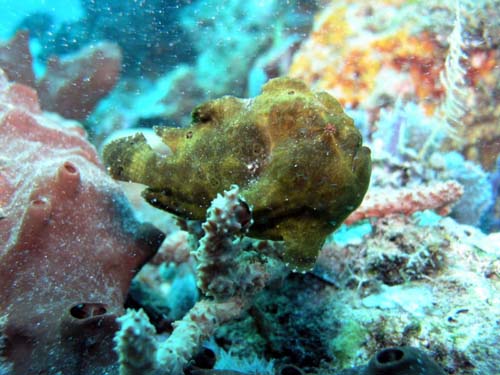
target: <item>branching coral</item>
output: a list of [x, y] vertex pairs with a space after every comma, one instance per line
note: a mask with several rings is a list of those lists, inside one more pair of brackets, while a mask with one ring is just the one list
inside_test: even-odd
[[174, 323], [174, 331], [164, 342], [152, 336], [153, 329], [145, 315], [140, 312], [130, 311], [120, 319], [122, 326], [115, 339], [119, 356], [121, 375], [151, 374], [160, 375], [181, 375], [183, 369], [199, 347], [214, 331], [217, 326], [240, 315], [247, 308], [252, 296], [263, 288], [270, 279], [280, 277], [284, 271], [284, 266], [281, 261], [265, 257], [261, 254], [245, 254], [239, 246], [238, 237], [244, 234], [251, 221], [248, 205], [240, 198], [238, 189], [235, 185], [232, 189], [217, 197], [209, 208], [206, 221], [202, 227], [205, 233], [195, 254], [200, 263], [198, 268], [199, 284], [205, 298], [195, 304], [183, 319]]
[[238, 188], [234, 187], [226, 192], [224, 197], [220, 195], [213, 201], [208, 212], [207, 220], [203, 225], [204, 235], [197, 250], [194, 254], [198, 262], [197, 271], [199, 277], [198, 286], [205, 295], [219, 299], [223, 299], [236, 296], [247, 295], [263, 287], [263, 280], [259, 280], [264, 270], [259, 270], [258, 263], [250, 263], [245, 259], [238, 242], [234, 237], [247, 231], [252, 222], [249, 208], [246, 203], [238, 198]]
[[158, 344], [155, 338], [155, 328], [150, 322], [143, 310], [136, 311], [128, 309], [127, 313], [117, 319], [117, 321], [120, 325], [120, 329], [116, 334], [114, 339], [116, 343], [116, 350], [119, 356], [118, 360], [120, 363], [120, 375], [153, 375], [157, 369], [156, 354]]
[[463, 189], [461, 185], [455, 181], [450, 180], [445, 182], [437, 183], [433, 185], [424, 187], [420, 186], [414, 188], [388, 189], [372, 189], [367, 195], [361, 206], [346, 219], [345, 223], [350, 224], [365, 218], [378, 218], [395, 214], [399, 214], [410, 215], [418, 211], [422, 211], [428, 209], [433, 209], [444, 215], [450, 212], [450, 208], [452, 204], [459, 200], [463, 193]]

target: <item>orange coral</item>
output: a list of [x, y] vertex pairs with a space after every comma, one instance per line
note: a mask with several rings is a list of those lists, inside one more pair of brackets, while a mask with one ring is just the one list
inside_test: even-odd
[[437, 104], [444, 94], [444, 90], [440, 82], [440, 74], [444, 67], [445, 56], [445, 52], [441, 46], [437, 43], [435, 35], [427, 32], [417, 35], [410, 35], [405, 29], [395, 34], [381, 40], [374, 41], [371, 45], [373, 50], [378, 51], [384, 55], [383, 59], [384, 63], [389, 65], [398, 71], [404, 71], [409, 73], [414, 85], [415, 94], [419, 102], [423, 103], [424, 108], [428, 114], [432, 114]]
[[372, 57], [367, 51], [356, 49], [345, 56], [343, 64], [339, 67], [332, 66], [328, 66], [325, 71], [325, 77], [328, 77], [325, 83], [320, 85], [321, 88], [331, 91], [335, 95], [339, 96], [342, 104], [346, 104], [354, 107], [364, 100], [374, 88], [375, 82], [375, 78], [381, 67], [381, 63]]
[[342, 104], [354, 107], [365, 101], [375, 89], [378, 76], [383, 69], [390, 69], [397, 73], [405, 73], [409, 75], [412, 94], [423, 103], [427, 112], [432, 113], [436, 105], [444, 94], [439, 78], [444, 65], [445, 50], [436, 42], [435, 36], [428, 32], [412, 36], [405, 28], [383, 37], [367, 37], [363, 44], [360, 36], [354, 35], [347, 21], [345, 8], [340, 8], [320, 18], [322, 23], [312, 34], [310, 39], [297, 55], [290, 70], [290, 75], [299, 77], [320, 88], [328, 90], [339, 98]]
[[327, 13], [325, 17], [321, 17], [317, 19], [318, 27], [313, 30], [311, 37], [315, 42], [324, 45], [335, 46], [340, 48], [344, 45], [347, 38], [352, 32], [346, 16], [347, 7], [343, 6], [336, 10], [336, 12]]
[[497, 58], [497, 51], [491, 50], [488, 51], [476, 49], [469, 52], [469, 58], [468, 60], [469, 64], [466, 76], [471, 85], [476, 86], [482, 81], [486, 83], [492, 84], [496, 79], [492, 72], [496, 69], [498, 69], [500, 62]]
[[[500, 74], [500, 53], [488, 36], [498, 34], [487, 20], [493, 19], [497, 13], [473, 16], [465, 11], [461, 15], [462, 35], [453, 41], [461, 54], [452, 66], [446, 67], [447, 56], [451, 52], [448, 38], [454, 23], [454, 10], [444, 5], [438, 8], [427, 8], [416, 6], [414, 2], [395, 0], [385, 0], [372, 5], [362, 0], [335, 0], [325, 6], [316, 18], [314, 30], [295, 55], [288, 75], [303, 80], [315, 89], [323, 89], [336, 97], [344, 106], [359, 107], [369, 111], [370, 118], [376, 119], [380, 108], [401, 98], [418, 103], [427, 115], [441, 115], [444, 104], [460, 96], [459, 106], [466, 107], [467, 113], [458, 120], [463, 124], [460, 136], [465, 142], [445, 146], [461, 150], [468, 158], [479, 161], [487, 168], [492, 168], [499, 152], [498, 142], [500, 135], [498, 124], [500, 108], [496, 87]], [[463, 81], [458, 88], [446, 90], [440, 77], [451, 75], [456, 79]], [[442, 16], [448, 14], [449, 18]]]

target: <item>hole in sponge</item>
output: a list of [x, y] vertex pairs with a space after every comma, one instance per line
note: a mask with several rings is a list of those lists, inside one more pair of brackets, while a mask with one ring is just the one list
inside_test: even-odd
[[40, 207], [46, 204], [46, 200], [44, 199], [35, 199], [31, 201], [31, 205], [33, 206]]
[[67, 173], [72, 174], [76, 174], [78, 173], [78, 169], [77, 168], [72, 162], [66, 161], [63, 165], [63, 166]]
[[300, 369], [295, 366], [291, 365], [285, 365], [280, 369], [279, 374], [280, 375], [304, 375], [304, 372]]
[[107, 310], [105, 305], [100, 303], [80, 303], [70, 308], [70, 313], [74, 318], [79, 319], [85, 319], [97, 316], [106, 314]]
[[401, 360], [402, 359], [404, 355], [403, 351], [397, 348], [390, 348], [388, 349], [383, 350], [377, 355], [377, 359], [379, 363], [385, 364], [393, 362], [397, 362]]

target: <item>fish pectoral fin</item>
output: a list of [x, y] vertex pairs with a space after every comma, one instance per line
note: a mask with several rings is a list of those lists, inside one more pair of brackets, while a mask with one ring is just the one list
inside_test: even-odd
[[207, 207], [203, 207], [196, 203], [179, 200], [179, 199], [169, 192], [165, 190], [155, 190], [147, 187], [142, 193], [143, 198], [150, 204], [155, 207], [181, 217], [192, 220], [202, 220], [205, 216]]
[[277, 226], [277, 231], [280, 232], [285, 244], [285, 248], [284, 261], [295, 271], [307, 271], [312, 269], [314, 265], [327, 236], [334, 230], [334, 227], [325, 221], [312, 218], [308, 216], [300, 217], [301, 216], [288, 219]]

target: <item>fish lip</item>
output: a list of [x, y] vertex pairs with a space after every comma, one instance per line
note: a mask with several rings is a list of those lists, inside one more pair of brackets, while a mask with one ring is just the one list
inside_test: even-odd
[[365, 168], [369, 165], [371, 164], [371, 151], [369, 147], [361, 145], [355, 151], [353, 155], [352, 162], [352, 169], [353, 173], [358, 174], [359, 174], [360, 170], [360, 168]]

